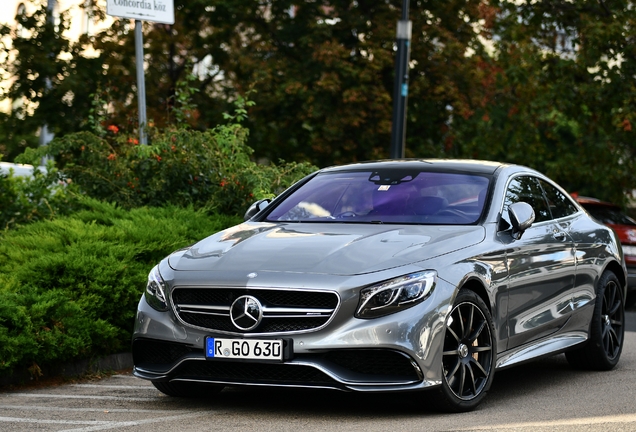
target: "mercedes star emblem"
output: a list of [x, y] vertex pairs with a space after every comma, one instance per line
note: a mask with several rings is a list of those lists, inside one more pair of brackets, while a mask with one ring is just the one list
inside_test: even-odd
[[263, 309], [261, 303], [255, 298], [249, 295], [245, 295], [236, 299], [232, 304], [230, 310], [230, 317], [233, 324], [239, 329], [243, 331], [248, 331], [257, 327], [261, 322], [263, 315]]

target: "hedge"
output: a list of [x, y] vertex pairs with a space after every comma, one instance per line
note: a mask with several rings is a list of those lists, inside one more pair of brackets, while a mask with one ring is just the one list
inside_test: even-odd
[[82, 198], [83, 209], [69, 216], [34, 223], [3, 233], [0, 244], [0, 375], [10, 374], [15, 370], [27, 367], [36, 375], [42, 366], [129, 350], [136, 306], [144, 289], [148, 272], [158, 261], [172, 251], [239, 222], [236, 216], [208, 215], [202, 211], [178, 207], [122, 209], [116, 206], [91, 199]]

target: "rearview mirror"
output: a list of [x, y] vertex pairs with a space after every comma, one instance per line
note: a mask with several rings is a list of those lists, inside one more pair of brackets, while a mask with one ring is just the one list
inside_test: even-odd
[[509, 216], [512, 226], [512, 237], [515, 239], [520, 239], [522, 235], [533, 223], [535, 219], [535, 214], [533, 209], [527, 202], [517, 202], [509, 206], [508, 211]]
[[269, 204], [271, 200], [272, 199], [266, 198], [257, 201], [250, 206], [246, 212], [244, 216], [244, 220], [246, 221], [250, 219], [262, 210], [266, 208]]

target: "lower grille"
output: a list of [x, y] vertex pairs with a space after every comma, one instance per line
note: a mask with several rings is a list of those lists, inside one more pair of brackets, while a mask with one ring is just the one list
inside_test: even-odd
[[[266, 363], [214, 360], [202, 361], [204, 354], [203, 349], [198, 349], [175, 343], [146, 339], [135, 339], [133, 343], [133, 360], [136, 367], [158, 373], [168, 372], [183, 359], [191, 358], [169, 373], [172, 378], [183, 379], [206, 379], [212, 381], [263, 384], [269, 383], [278, 384], [320, 385], [335, 386], [337, 382], [317, 368], [312, 366], [287, 363]], [[298, 354], [293, 357], [309, 364], [321, 365], [326, 370], [331, 370], [338, 376], [357, 382], [369, 382], [392, 381], [415, 382], [421, 380], [421, 372], [408, 356], [397, 351], [381, 349], [345, 349], [331, 351], [320, 354]]]
[[357, 350], [336, 350], [328, 352], [324, 355], [324, 359], [348, 370], [349, 371], [369, 376], [389, 376], [401, 379], [414, 381], [419, 380], [418, 371], [409, 357], [397, 351], [383, 350], [371, 350], [359, 349]]
[[136, 366], [144, 368], [148, 368], [154, 370], [167, 370], [179, 360], [191, 353], [199, 353], [203, 356], [203, 349], [197, 350], [182, 344], [146, 339], [134, 339], [132, 349], [133, 361]]
[[181, 379], [207, 379], [211, 381], [216, 381], [253, 384], [320, 385], [335, 386], [337, 382], [317, 369], [306, 366], [290, 364], [274, 364], [213, 361], [197, 362], [191, 361], [183, 363], [175, 372], [175, 377]]

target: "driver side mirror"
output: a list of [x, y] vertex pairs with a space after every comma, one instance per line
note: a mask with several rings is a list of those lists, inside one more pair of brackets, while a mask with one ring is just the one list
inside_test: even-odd
[[272, 200], [268, 198], [266, 198], [257, 201], [250, 206], [246, 212], [244, 216], [244, 221], [248, 221], [250, 219], [262, 210], [266, 208]]
[[512, 237], [516, 240], [520, 239], [522, 235], [533, 223], [535, 219], [535, 214], [533, 209], [527, 202], [517, 202], [509, 206], [508, 211], [509, 216], [512, 226]]

